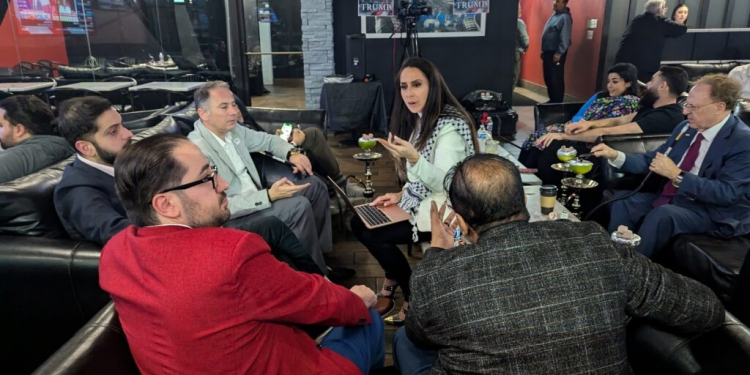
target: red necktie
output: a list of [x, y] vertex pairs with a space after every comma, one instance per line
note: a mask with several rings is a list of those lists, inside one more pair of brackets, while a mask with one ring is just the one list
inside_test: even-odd
[[[683, 171], [688, 173], [693, 168], [699, 153], [701, 143], [704, 137], [700, 132], [695, 136], [695, 141], [692, 143], [687, 152], [679, 167]], [[672, 181], [668, 181], [665, 185], [660, 196], [652, 203], [653, 207], [655, 208], [669, 203], [676, 194], [677, 190], [672, 183]]]

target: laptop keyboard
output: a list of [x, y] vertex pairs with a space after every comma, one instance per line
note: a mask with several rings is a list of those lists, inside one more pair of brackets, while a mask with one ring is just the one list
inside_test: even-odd
[[382, 225], [380, 224], [390, 223], [391, 219], [387, 216], [380, 210], [376, 207], [366, 205], [354, 207], [364, 220], [365, 219], [371, 226]]

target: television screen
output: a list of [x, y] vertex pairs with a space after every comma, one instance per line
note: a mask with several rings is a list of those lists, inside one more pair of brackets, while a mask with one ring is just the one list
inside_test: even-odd
[[59, 34], [59, 30], [56, 29], [55, 24], [57, 13], [55, 0], [15, 0], [15, 16], [18, 21], [17, 26], [22, 34], [38, 35], [39, 34]]
[[88, 33], [94, 32], [94, 23], [90, 0], [16, 0], [15, 13], [18, 28], [21, 34], [33, 35], [85, 34], [88, 27]]
[[65, 34], [85, 34], [87, 30], [91, 34], [94, 30], [94, 20], [90, 0], [51, 0], [53, 1], [57, 1], [58, 5], [60, 27]]

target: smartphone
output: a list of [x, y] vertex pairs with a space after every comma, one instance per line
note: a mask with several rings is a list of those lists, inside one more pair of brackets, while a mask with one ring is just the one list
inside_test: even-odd
[[290, 138], [292, 134], [293, 129], [293, 125], [288, 123], [285, 123], [281, 128], [281, 132], [280, 137], [285, 141], [289, 141]]

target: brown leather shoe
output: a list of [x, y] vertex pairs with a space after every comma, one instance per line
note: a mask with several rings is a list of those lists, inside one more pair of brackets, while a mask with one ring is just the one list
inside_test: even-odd
[[395, 301], [391, 298], [383, 297], [379, 297], [376, 304], [372, 307], [379, 315], [384, 316], [388, 315], [393, 310], [395, 306]]

